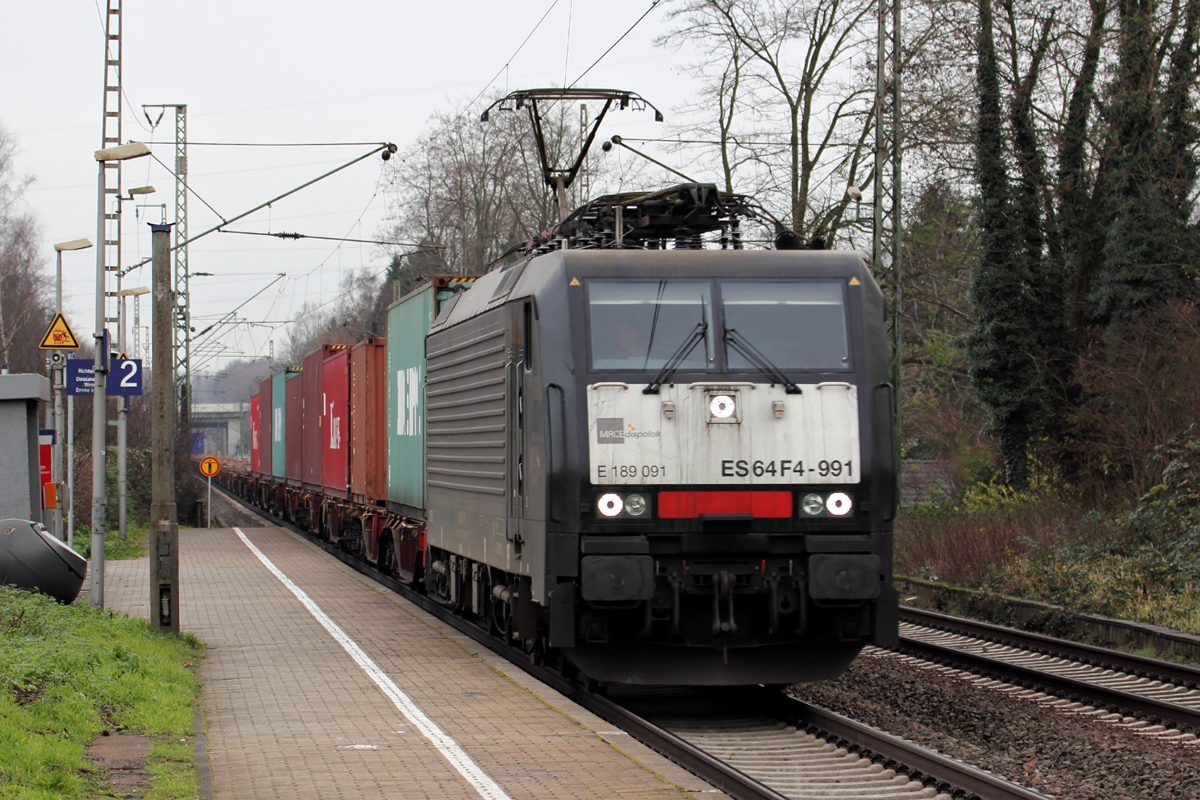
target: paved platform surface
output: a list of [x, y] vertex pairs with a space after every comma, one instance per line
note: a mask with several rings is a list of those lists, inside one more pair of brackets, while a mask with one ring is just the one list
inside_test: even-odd
[[[232, 529], [181, 530], [181, 627], [208, 645], [199, 671], [213, 798], [477, 798], [483, 796], [399, 710], [349, 653]], [[500, 798], [721, 798], [725, 796], [445, 625], [291, 533], [274, 527], [240, 528], [251, 543], [310, 598], [501, 790]], [[148, 565], [145, 559], [106, 563], [106, 607], [134, 616], [148, 616]]]

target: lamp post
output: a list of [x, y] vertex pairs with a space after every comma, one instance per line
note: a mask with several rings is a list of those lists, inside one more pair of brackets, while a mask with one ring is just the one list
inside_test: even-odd
[[[63, 398], [65, 387], [65, 365], [58, 365], [51, 370], [51, 381], [54, 393], [53, 410], [53, 427], [56, 433], [54, 446], [52, 450], [52, 481], [57, 484], [61, 483], [62, 471], [64, 432], [64, 417]], [[60, 498], [65, 498], [68, 510], [67, 517], [67, 531], [63, 531], [62, 499], [60, 499], [54, 514], [54, 535], [62, 541], [73, 541], [73, 441], [67, 440], [67, 453], [72, 466], [68, 470], [68, 492], [57, 492]], [[56, 253], [56, 312], [62, 314], [62, 252], [91, 248], [93, 244], [89, 239], [83, 238], [59, 243], [54, 245]]]
[[[120, 538], [125, 541], [127, 530], [127, 416], [129, 405], [129, 398], [121, 395], [118, 399], [118, 522]], [[151, 291], [148, 287], [140, 286], [118, 290], [119, 302], [119, 349], [123, 355], [127, 353], [126, 338], [126, 328], [125, 297], [134, 296], [135, 307], [138, 302], [136, 298]], [[131, 190], [132, 195], [137, 190]]]
[[105, 232], [105, 162], [120, 161], [149, 155], [151, 150], [144, 142], [133, 143], [95, 151], [94, 156], [98, 164], [97, 240], [101, 243], [97, 250], [97, 276], [96, 301], [92, 449], [92, 486], [90, 590], [88, 599], [94, 607], [104, 607], [104, 543], [106, 506], [105, 487], [106, 407], [105, 377], [108, 371], [108, 357], [105, 339], [105, 299], [106, 295], [105, 266], [106, 241]]
[[[118, 396], [117, 401], [118, 417], [117, 421], [118, 435], [118, 527], [120, 539], [124, 542], [127, 532], [127, 418], [130, 400], [128, 396]], [[120, 289], [123, 273], [117, 273], [118, 298], [118, 350], [123, 358], [127, 358], [125, 307], [124, 298], [130, 294], [147, 293], [149, 289], [141, 286], [141, 292]], [[129, 189], [127, 200], [133, 200], [138, 197], [155, 193], [154, 186], [143, 186]]]

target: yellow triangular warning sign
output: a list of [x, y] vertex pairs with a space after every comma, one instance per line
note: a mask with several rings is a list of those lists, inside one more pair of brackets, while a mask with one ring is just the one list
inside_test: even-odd
[[61, 312], [55, 315], [39, 345], [39, 349], [46, 350], [78, 350], [81, 346]]
[[576, 286], [581, 285], [577, 278], [572, 278], [572, 279], [569, 285], [572, 286]]
[[861, 283], [856, 277], [852, 277], [850, 281], [849, 280], [849, 285], [855, 286], [856, 285], [861, 285]]

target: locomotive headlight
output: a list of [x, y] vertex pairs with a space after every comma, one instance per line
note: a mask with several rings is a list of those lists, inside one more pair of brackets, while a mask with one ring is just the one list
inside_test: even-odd
[[712, 416], [717, 419], [727, 419], [734, 416], [736, 409], [735, 402], [733, 396], [721, 394], [713, 396], [710, 401], [710, 412]]
[[833, 516], [844, 516], [850, 512], [852, 505], [850, 497], [845, 492], [835, 492], [830, 494], [826, 501], [826, 508]]
[[598, 509], [601, 514], [606, 517], [616, 517], [621, 513], [625, 505], [622, 499], [618, 494], [612, 493], [607, 493], [600, 497], [598, 503]]
[[809, 516], [815, 516], [819, 515], [825, 506], [825, 501], [819, 494], [811, 493], [804, 496], [801, 502], [802, 511]]
[[641, 494], [630, 494], [625, 499], [625, 512], [632, 516], [640, 516], [646, 512], [648, 505], [646, 500]]

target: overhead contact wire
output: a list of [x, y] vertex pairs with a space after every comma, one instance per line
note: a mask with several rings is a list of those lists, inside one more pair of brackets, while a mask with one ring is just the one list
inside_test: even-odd
[[640, 24], [662, 0], [652, 0], [650, 7], [606, 50], [582, 73], [566, 88], [568, 89], [573, 88], [622, 41]]

